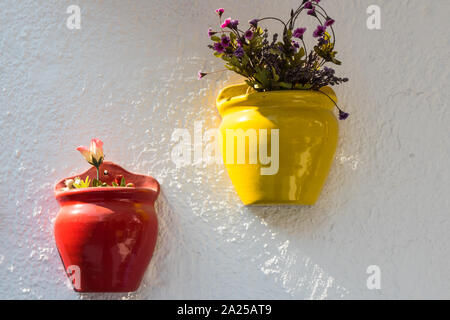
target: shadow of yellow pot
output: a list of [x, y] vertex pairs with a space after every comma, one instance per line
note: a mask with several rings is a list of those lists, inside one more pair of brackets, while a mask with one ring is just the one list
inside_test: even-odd
[[[334, 104], [328, 97], [318, 92], [297, 90], [247, 93], [248, 86], [244, 84], [227, 87], [222, 90], [217, 99], [217, 107], [223, 119], [220, 128], [223, 160], [233, 184], [240, 198], [245, 205], [269, 205], [273, 204], [312, 205], [316, 202], [326, 180], [336, 151], [338, 136], [338, 122], [333, 113]], [[335, 101], [337, 101], [334, 91], [328, 87], [320, 89]]]

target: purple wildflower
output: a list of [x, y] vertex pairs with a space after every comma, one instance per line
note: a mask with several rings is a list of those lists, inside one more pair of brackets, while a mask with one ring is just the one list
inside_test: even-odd
[[307, 11], [308, 16], [309, 15], [312, 16], [316, 16], [315, 8], [313, 8]]
[[303, 38], [303, 36], [307, 29], [305, 28], [297, 28], [293, 33], [293, 37], [301, 39]]
[[221, 43], [215, 43], [214, 46], [214, 50], [219, 53], [223, 53], [225, 49]]
[[222, 16], [225, 11], [224, 8], [218, 8], [220, 9], [216, 9], [215, 11], [219, 16], [220, 18]]
[[329, 41], [322, 37], [322, 38], [319, 39], [318, 44], [319, 46], [328, 45], [329, 43]]
[[252, 39], [254, 34], [253, 31], [249, 30], [248, 29], [245, 33], [245, 37], [247, 40], [251, 40]]
[[231, 20], [230, 25], [229, 23], [229, 28], [233, 29], [237, 29], [238, 25], [239, 25], [239, 21], [237, 20]]
[[312, 9], [313, 7], [312, 3], [313, 2], [309, 1], [305, 3], [304, 8], [308, 9]]
[[210, 27], [208, 31], [208, 36], [210, 37], [214, 36], [217, 32], [214, 32]]
[[234, 54], [235, 56], [240, 58], [241, 57], [242, 57], [245, 53], [242, 47], [238, 47], [235, 51]]
[[256, 19], [256, 18], [251, 20], [250, 19], [249, 24], [255, 28], [257, 28], [259, 20], [260, 19]]
[[225, 48], [229, 47], [230, 43], [231, 42], [229, 37], [227, 36], [222, 36], [221, 41], [221, 45], [222, 43], [223, 48]]
[[326, 28], [325, 26], [319, 25], [315, 31], [313, 33], [313, 37], [318, 38], [318, 37], [322, 37], [325, 34]]
[[328, 27], [332, 26], [335, 22], [335, 20], [331, 18], [327, 18], [326, 22], [323, 24], [327, 27]]
[[349, 113], [347, 113], [341, 110], [339, 110], [339, 120], [345, 120], [349, 117]]
[[324, 71], [330, 75], [334, 75], [335, 74], [335, 70], [329, 67], [325, 66], [324, 67]]

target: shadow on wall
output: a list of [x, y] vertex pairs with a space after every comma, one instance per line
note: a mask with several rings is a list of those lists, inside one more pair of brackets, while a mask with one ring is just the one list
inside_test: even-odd
[[[340, 215], [332, 201], [328, 201], [325, 199], [335, 199], [342, 190], [325, 188], [320, 199], [315, 206], [284, 206], [262, 207], [247, 207], [243, 210], [246, 214], [253, 215], [258, 222], [267, 226], [268, 234], [264, 236], [264, 252], [270, 253], [259, 262], [261, 270], [265, 275], [270, 275], [274, 282], [283, 287], [286, 292], [291, 294], [292, 298], [299, 299], [312, 299], [343, 298], [352, 294], [352, 288], [346, 288], [347, 280], [343, 270], [337, 269], [335, 263], [328, 253], [330, 249], [330, 243], [322, 237], [317, 236], [322, 234], [321, 229], [333, 229], [332, 215]], [[335, 165], [332, 170], [336, 170]]]
[[[366, 170], [371, 160], [370, 156], [376, 152], [375, 145], [366, 143], [368, 127], [375, 124], [361, 124], [361, 118], [365, 118], [373, 106], [369, 103], [361, 105], [363, 110], [355, 111], [359, 104], [354, 101], [348, 101], [347, 105], [351, 104], [354, 111], [349, 119], [340, 123], [340, 134], [338, 146], [331, 170], [317, 203], [313, 206], [253, 206], [245, 207], [244, 212], [255, 217], [259, 223], [266, 225], [280, 245], [271, 249], [272, 258], [263, 263], [262, 272], [278, 274], [274, 277], [296, 298], [306, 292], [310, 292], [312, 296], [302, 297], [315, 299], [359, 296], [359, 292], [365, 289], [365, 267], [361, 269], [361, 274], [350, 274], [348, 266], [353, 263], [364, 265], [365, 261], [370, 260], [370, 252], [357, 249], [365, 244], [365, 239], [353, 239], [351, 234], [354, 229], [349, 229], [349, 225], [358, 225], [364, 223], [363, 218], [357, 210], [348, 211], [349, 203], [353, 207], [360, 207], [364, 204], [370, 206], [370, 202], [364, 200], [369, 196], [361, 186], [368, 182], [370, 172]], [[356, 256], [342, 252], [339, 239], [355, 243], [355, 249], [362, 254]], [[350, 234], [343, 238], [340, 234], [344, 228]], [[347, 100], [345, 96], [341, 96], [341, 100]], [[357, 281], [351, 279], [357, 277]], [[349, 288], [348, 283], [353, 284]]]

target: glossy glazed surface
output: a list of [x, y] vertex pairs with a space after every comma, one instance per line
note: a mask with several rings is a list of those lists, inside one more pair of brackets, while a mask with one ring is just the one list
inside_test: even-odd
[[[133, 182], [137, 188], [93, 188], [59, 192], [65, 180], [63, 180], [55, 186], [55, 196], [61, 207], [55, 222], [55, 238], [59, 253], [66, 270], [70, 266], [78, 266], [80, 271], [78, 286], [74, 284], [74, 290], [82, 292], [129, 292], [137, 290], [146, 269], [152, 257], [157, 238], [158, 226], [154, 203], [159, 193], [159, 184], [154, 178], [133, 174], [112, 163], [106, 162], [101, 167], [101, 171], [108, 170], [108, 176], [100, 177], [104, 181], [112, 181], [117, 174], [125, 176], [127, 182]], [[88, 175], [95, 178], [96, 172], [93, 168], [81, 175], [82, 179]]]
[[[236, 85], [224, 89], [217, 98], [217, 106], [222, 118], [220, 129], [222, 136], [223, 154], [224, 162], [230, 177], [241, 200], [246, 205], [294, 204], [313, 205], [317, 200], [328, 175], [337, 146], [338, 130], [337, 120], [332, 111], [334, 106], [331, 100], [323, 94], [310, 91], [281, 91], [247, 94], [247, 85]], [[242, 129], [245, 133], [250, 129], [267, 129], [267, 148], [271, 151], [271, 129], [279, 129], [279, 171], [273, 175], [261, 175], [261, 169], [270, 165], [262, 165], [260, 160], [255, 164], [250, 164], [248, 144], [246, 146], [245, 164], [237, 164], [237, 158], [233, 164], [227, 162], [226, 135], [228, 129], [235, 130]], [[330, 88], [321, 89], [336, 101], [336, 96]], [[235, 158], [238, 151], [236, 142], [234, 148]]]

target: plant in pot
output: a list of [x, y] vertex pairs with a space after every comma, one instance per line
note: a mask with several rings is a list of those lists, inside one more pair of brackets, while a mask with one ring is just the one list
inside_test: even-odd
[[[213, 51], [215, 56], [224, 60], [226, 68], [246, 78], [244, 83], [224, 88], [217, 97], [217, 107], [222, 118], [220, 129], [224, 163], [237, 192], [245, 205], [295, 204], [312, 205], [316, 202], [327, 177], [335, 154], [338, 138], [338, 122], [332, 110], [337, 107], [340, 121], [347, 119], [349, 115], [338, 107], [336, 95], [330, 87], [349, 81], [336, 75], [335, 71], [326, 64], [342, 64], [336, 58], [334, 20], [328, 15], [318, 0], [305, 1], [296, 10], [292, 10], [288, 21], [273, 17], [252, 19], [245, 28], [236, 19], [222, 19], [225, 9], [216, 9], [221, 24], [218, 30], [209, 29], [208, 34], [212, 42], [208, 47]], [[280, 35], [275, 32], [269, 40], [269, 32], [261, 26], [268, 20], [279, 22], [283, 30]], [[301, 17], [307, 17], [319, 23], [312, 32], [298, 25]], [[306, 35], [310, 35], [315, 44], [308, 51]], [[199, 71], [199, 80], [212, 73]]]
[[72, 282], [75, 292], [131, 292], [137, 290], [146, 269], [152, 257], [157, 238], [158, 226], [154, 204], [160, 192], [159, 183], [152, 177], [131, 173], [111, 162], [104, 162], [103, 143], [100, 139], [93, 139], [89, 148], [81, 147], [77, 148], [92, 167], [85, 172], [62, 180], [55, 185], [55, 196], [61, 208], [56, 218], [54, 229], [57, 248], [67, 273]]

